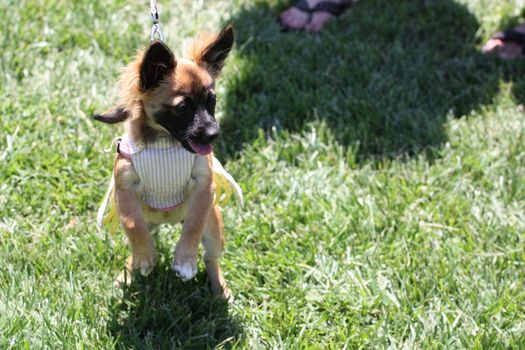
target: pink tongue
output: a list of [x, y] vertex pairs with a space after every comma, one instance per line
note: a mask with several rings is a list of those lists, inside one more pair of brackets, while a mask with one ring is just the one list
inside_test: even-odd
[[211, 144], [207, 144], [205, 145], [197, 143], [195, 143], [191, 141], [189, 141], [189, 143], [192, 149], [197, 153], [204, 156], [209, 154], [212, 152], [212, 148]]

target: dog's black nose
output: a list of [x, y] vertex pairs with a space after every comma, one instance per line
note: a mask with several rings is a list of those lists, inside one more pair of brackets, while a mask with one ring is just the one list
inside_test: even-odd
[[212, 124], [204, 129], [202, 136], [202, 142], [207, 144], [212, 142], [218, 137], [220, 133], [220, 129], [218, 125], [219, 124]]

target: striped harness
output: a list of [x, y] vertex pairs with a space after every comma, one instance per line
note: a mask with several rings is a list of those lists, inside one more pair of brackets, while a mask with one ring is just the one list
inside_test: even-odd
[[155, 142], [144, 145], [139, 145], [134, 142], [128, 134], [124, 134], [121, 139], [118, 145], [118, 152], [123, 156], [131, 160], [134, 168], [138, 175], [143, 186], [143, 191], [139, 194], [142, 200], [151, 208], [165, 211], [173, 209], [185, 201], [185, 189], [191, 177], [192, 170], [195, 159], [198, 155], [191, 153], [184, 148], [181, 143], [172, 137], [159, 137]]
[[[145, 203], [152, 208], [164, 211], [173, 209], [185, 201], [185, 188], [191, 176], [192, 168], [197, 155], [187, 151], [179, 142], [170, 137], [158, 139], [155, 143], [149, 144], [145, 147], [136, 145], [126, 133], [120, 138], [117, 148], [118, 153], [131, 160], [136, 172], [144, 186], [144, 190], [140, 196]], [[239, 203], [243, 206], [243, 198], [242, 189], [232, 176], [226, 171], [218, 160], [213, 155], [212, 160], [212, 171], [215, 187], [214, 205], [220, 204], [227, 205], [234, 194], [237, 198]], [[117, 232], [120, 222], [115, 201], [115, 181], [113, 173], [107, 190], [98, 210], [96, 219], [98, 228], [106, 225], [109, 231], [113, 233]]]

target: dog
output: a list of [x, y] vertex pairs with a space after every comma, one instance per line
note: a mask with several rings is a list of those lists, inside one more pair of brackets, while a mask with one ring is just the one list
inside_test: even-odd
[[148, 275], [156, 264], [155, 246], [150, 233], [151, 228], [162, 223], [182, 223], [182, 232], [175, 248], [175, 255], [172, 267], [180, 278], [187, 281], [196, 275], [199, 242], [204, 246], [204, 260], [212, 292], [217, 296], [227, 299], [230, 295], [219, 265], [224, 246], [222, 214], [216, 200], [217, 176], [233, 186], [242, 203], [242, 193], [238, 185], [213, 156], [212, 145], [219, 135], [220, 127], [214, 115], [216, 101], [215, 82], [234, 43], [234, 28], [229, 24], [219, 34], [204, 36], [192, 43], [186, 58], [177, 59], [169, 48], [162, 41], [153, 41], [123, 72], [120, 80], [121, 98], [117, 106], [102, 114], [94, 115], [96, 120], [106, 123], [124, 123], [125, 133], [118, 145], [111, 184], [98, 216], [100, 222], [108, 202], [112, 201], [121, 225], [127, 236], [132, 253], [126, 262], [126, 270], [117, 278], [117, 283], [128, 282], [131, 270], [138, 269], [142, 275]]

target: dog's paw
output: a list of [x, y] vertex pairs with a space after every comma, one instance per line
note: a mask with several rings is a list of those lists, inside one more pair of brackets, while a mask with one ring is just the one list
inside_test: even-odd
[[132, 273], [131, 275], [130, 271], [124, 270], [119, 274], [115, 280], [114, 279], [113, 286], [116, 288], [120, 288], [126, 285], [128, 286], [131, 284], [132, 278]]
[[134, 269], [138, 269], [140, 271], [141, 275], [145, 276], [149, 275], [155, 266], [157, 261], [157, 258], [155, 253], [154, 252], [150, 252], [146, 254], [134, 254], [133, 257], [133, 265]]
[[177, 255], [175, 259], [172, 264], [172, 268], [176, 273], [183, 281], [187, 281], [191, 279], [196, 276], [197, 270], [197, 262], [196, 257], [190, 256], [183, 256]]
[[225, 301], [229, 303], [233, 303], [234, 299], [232, 294], [228, 287], [225, 285], [215, 290], [212, 286], [212, 292], [217, 299]]

